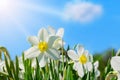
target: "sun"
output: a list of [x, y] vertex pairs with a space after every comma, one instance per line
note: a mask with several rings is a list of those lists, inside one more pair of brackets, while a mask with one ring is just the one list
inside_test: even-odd
[[14, 1], [15, 0], [0, 0], [0, 16], [5, 16], [9, 15], [14, 12], [16, 7]]
[[10, 17], [12, 17], [16, 14], [14, 14], [16, 11], [17, 7], [15, 3], [15, 0], [0, 0], [0, 21], [4, 22], [4, 23], [8, 21], [9, 19], [10, 21]]
[[3, 12], [8, 10], [10, 6], [10, 4], [11, 4], [9, 0], [0, 0], [0, 12]]

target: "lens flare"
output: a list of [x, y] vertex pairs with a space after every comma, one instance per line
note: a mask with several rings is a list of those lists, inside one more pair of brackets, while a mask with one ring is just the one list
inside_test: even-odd
[[10, 0], [0, 0], [0, 11], [1, 13], [5, 13], [9, 10], [11, 9], [11, 4]]

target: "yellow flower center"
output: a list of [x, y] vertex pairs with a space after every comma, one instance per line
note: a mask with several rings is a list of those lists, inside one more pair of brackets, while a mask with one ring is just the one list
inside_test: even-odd
[[79, 61], [80, 63], [85, 64], [87, 62], [87, 58], [84, 54], [80, 56]]
[[39, 50], [42, 52], [46, 51], [48, 49], [48, 45], [47, 42], [43, 41], [44, 42], [40, 42], [38, 45]]

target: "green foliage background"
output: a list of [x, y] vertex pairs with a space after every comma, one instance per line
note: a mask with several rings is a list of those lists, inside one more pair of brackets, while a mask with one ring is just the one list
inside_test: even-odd
[[[19, 59], [16, 55], [16, 57], [15, 61], [11, 59], [8, 52], [6, 48], [2, 47], [0, 47], [0, 56], [1, 58], [2, 56], [1, 54], [4, 53], [4, 61], [5, 59], [6, 71], [4, 68], [4, 72], [0, 72], [0, 80], [60, 80], [60, 78], [61, 76], [61, 80], [94, 80], [94, 73], [90, 73], [90, 72], [86, 74], [85, 75], [83, 78], [80, 78], [77, 74], [77, 72], [72, 69], [73, 65], [73, 63], [69, 64], [68, 61], [69, 59], [66, 52], [70, 49], [69, 45], [68, 47], [65, 51], [65, 49], [60, 49], [62, 55], [63, 55], [67, 57], [67, 61], [66, 62], [62, 62], [58, 61], [50, 60], [49, 64], [45, 65], [47, 66], [43, 68], [40, 68], [37, 58], [36, 57], [36, 61], [37, 65], [36, 68], [34, 68], [31, 66], [32, 62], [30, 59], [26, 59], [25, 61], [24, 57], [24, 53], [22, 56], [23, 63], [25, 71], [26, 72], [22, 74], [22, 75], [20, 74], [21, 70], [19, 66]], [[115, 55], [116, 51], [115, 49], [109, 49], [105, 51], [100, 53], [94, 53], [93, 57], [94, 61], [94, 62], [98, 60], [99, 62], [99, 67], [100, 73], [101, 71], [100, 77], [97, 78], [97, 80], [105, 80], [108, 75], [111, 71], [113, 71], [110, 65], [110, 61], [111, 57]], [[117, 80], [116, 76], [114, 76], [110, 79], [113, 80]], [[22, 77], [23, 78], [18, 77], [21, 75]]]

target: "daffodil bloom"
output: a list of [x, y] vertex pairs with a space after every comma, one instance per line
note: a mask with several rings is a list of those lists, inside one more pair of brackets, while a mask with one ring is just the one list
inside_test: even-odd
[[[63, 47], [65, 44], [65, 43], [62, 38], [63, 38], [64, 33], [64, 29], [62, 28], [60, 28], [56, 31], [54, 28], [49, 26], [48, 29], [49, 34], [50, 32], [50, 36], [58, 36], [60, 38], [56, 40], [53, 46], [54, 47], [59, 49]], [[62, 62], [67, 62], [66, 61], [66, 57], [65, 56], [61, 55], [60, 54], [60, 59], [58, 59]], [[63, 57], [64, 57], [64, 61], [63, 61]], [[57, 44], [56, 45], [56, 43], [57, 43]]]
[[[52, 26], [51, 28], [49, 25], [48, 30], [49, 34], [50, 32], [50, 36], [58, 36], [60, 38], [56, 40], [54, 45], [53, 46], [59, 49], [59, 48], [63, 47], [65, 43], [62, 38], [63, 38], [64, 33], [64, 29], [63, 28], [59, 28], [57, 32]], [[56, 45], [56, 43], [57, 43], [57, 44]]]
[[111, 66], [113, 69], [113, 70], [117, 72], [118, 80], [120, 80], [120, 56], [115, 56], [111, 58]]
[[48, 61], [48, 58], [55, 59], [56, 60], [60, 58], [59, 51], [58, 52], [57, 48], [54, 47], [53, 44], [58, 44], [54, 42], [60, 37], [56, 36], [51, 36], [49, 35], [47, 30], [44, 28], [43, 28], [39, 30], [41, 31], [38, 32], [38, 36], [32, 36], [28, 38], [28, 40], [32, 45], [32, 47], [26, 51], [24, 52], [25, 56], [25, 58], [33, 58], [37, 57], [39, 62], [40, 67], [44, 67], [45, 66], [47, 61]]
[[73, 69], [77, 71], [79, 76], [82, 78], [83, 77], [86, 72], [87, 74], [87, 72], [92, 70], [92, 62], [90, 60], [90, 55], [89, 55], [87, 50], [83, 50], [85, 49], [81, 46], [79, 44], [77, 47], [77, 54], [74, 50], [70, 50], [67, 52], [69, 57], [74, 61]]
[[94, 67], [95, 79], [96, 80], [97, 80], [97, 79], [100, 75], [100, 71], [98, 70], [99, 64], [99, 62], [97, 60], [94, 64], [93, 69]]

